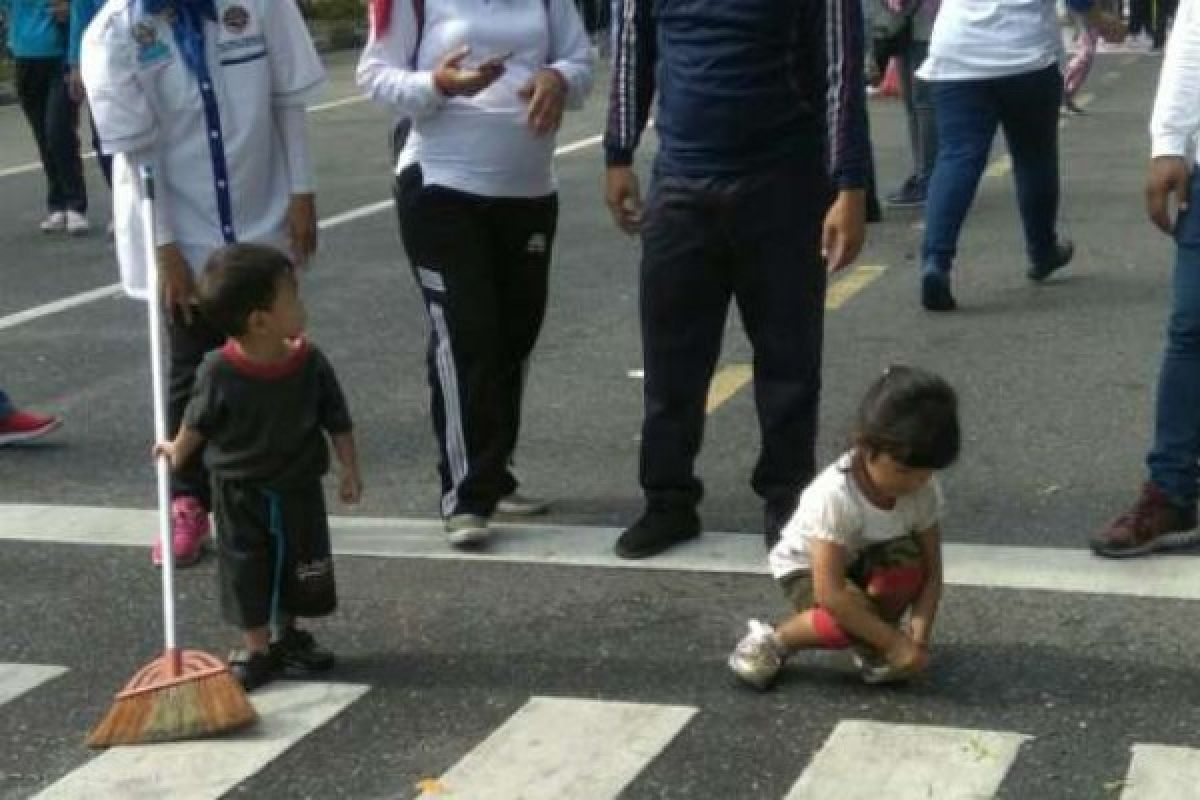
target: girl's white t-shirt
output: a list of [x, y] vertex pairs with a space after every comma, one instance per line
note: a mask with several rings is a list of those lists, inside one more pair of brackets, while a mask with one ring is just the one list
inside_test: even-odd
[[927, 530], [936, 524], [944, 509], [944, 500], [936, 476], [916, 492], [897, 498], [893, 509], [885, 510], [874, 506], [861, 491], [851, 473], [853, 453], [848, 452], [823, 471], [802, 494], [797, 509], [782, 531], [780, 540], [769, 554], [769, 563], [773, 575], [779, 580], [795, 572], [811, 570], [808, 542], [815, 539], [834, 542], [845, 548], [847, 562], [853, 561], [866, 546]]
[[1054, 0], [945, 0], [941, 4], [931, 37], [928, 56], [917, 72], [917, 76], [927, 81], [954, 81], [992, 79], [1031, 72], [1046, 68], [1062, 60], [1064, 52]]

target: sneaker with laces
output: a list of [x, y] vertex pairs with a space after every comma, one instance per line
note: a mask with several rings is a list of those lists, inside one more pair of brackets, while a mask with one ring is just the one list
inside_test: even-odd
[[67, 231], [67, 216], [65, 211], [51, 211], [39, 224], [40, 230], [44, 233], [55, 233]]
[[544, 514], [549, 511], [549, 503], [545, 500], [538, 498], [524, 495], [518, 491], [514, 492], [499, 500], [495, 509], [497, 513], [513, 516], [535, 516]]
[[289, 626], [281, 637], [271, 644], [270, 649], [271, 656], [280, 671], [289, 677], [303, 677], [314, 673], [325, 672], [335, 667], [336, 658], [333, 652], [319, 645], [311, 633]]
[[1200, 534], [1197, 530], [1197, 511], [1195, 506], [1182, 507], [1174, 505], [1163, 491], [1152, 483], [1146, 482], [1133, 506], [1092, 537], [1090, 543], [1091, 549], [1098, 555], [1117, 558], [1145, 555], [1156, 551], [1189, 546], [1200, 541]]
[[[176, 566], [183, 567], [189, 566], [197, 562], [202, 554], [205, 541], [209, 536], [211, 529], [207, 511], [196, 498], [188, 496], [180, 496], [173, 499], [171, 509], [173, 550]], [[161, 539], [156, 537], [152, 549], [152, 561], [157, 567], [162, 565]]]
[[76, 211], [68, 210], [65, 215], [65, 229], [68, 234], [74, 236], [79, 236], [86, 235], [90, 230], [90, 225], [85, 215]]
[[241, 649], [231, 652], [228, 658], [229, 671], [241, 685], [244, 691], [249, 692], [266, 684], [279, 675], [281, 668], [271, 652], [252, 652]]
[[0, 446], [15, 444], [29, 441], [47, 435], [62, 426], [62, 419], [55, 416], [50, 416], [21, 411], [14, 411], [7, 416], [0, 420]]
[[445, 521], [444, 526], [449, 542], [456, 547], [469, 547], [483, 542], [490, 538], [491, 534], [487, 517], [475, 514], [463, 513], [450, 516]]
[[784, 665], [786, 659], [774, 639], [774, 629], [769, 625], [753, 618], [747, 622], [748, 632], [739, 642], [729, 657], [727, 663], [731, 671], [744, 683], [759, 690], [765, 690], [771, 685]]
[[700, 519], [695, 509], [689, 506], [670, 508], [648, 508], [638, 520], [618, 537], [614, 550], [619, 557], [629, 559], [647, 558], [661, 553], [674, 546], [700, 536]]

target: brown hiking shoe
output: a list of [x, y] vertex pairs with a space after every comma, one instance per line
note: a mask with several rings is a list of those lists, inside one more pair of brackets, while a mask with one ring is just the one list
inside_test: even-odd
[[1195, 506], [1179, 507], [1172, 504], [1164, 492], [1152, 483], [1146, 481], [1138, 499], [1130, 509], [1115, 519], [1109, 526], [1092, 537], [1090, 544], [1096, 554], [1108, 557], [1130, 557], [1148, 554], [1160, 550], [1187, 546], [1200, 541], [1200, 534], [1197, 530], [1197, 512]]

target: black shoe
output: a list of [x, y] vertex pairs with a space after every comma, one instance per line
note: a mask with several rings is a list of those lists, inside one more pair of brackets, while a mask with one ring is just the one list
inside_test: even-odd
[[910, 176], [903, 185], [886, 197], [886, 205], [893, 208], [920, 208], [924, 206], [926, 201], [926, 185], [915, 176]]
[[1069, 240], [1061, 239], [1056, 243], [1051, 259], [1032, 265], [1027, 272], [1027, 277], [1034, 282], [1042, 282], [1054, 272], [1065, 266], [1072, 260], [1074, 253], [1074, 244]]
[[940, 312], [951, 311], [957, 307], [950, 286], [950, 277], [948, 271], [931, 264], [926, 264], [921, 274], [921, 304], [928, 311]]
[[661, 553], [675, 545], [697, 537], [700, 533], [700, 519], [694, 508], [687, 507], [666, 510], [649, 509], [630, 527], [618, 537], [614, 550], [619, 557], [629, 559], [647, 558]]
[[244, 650], [234, 650], [228, 658], [229, 671], [241, 685], [244, 691], [248, 692], [260, 687], [269, 682], [279, 674], [280, 666], [272, 652], [251, 652]]
[[764, 521], [763, 530], [766, 549], [770, 552], [780, 539], [782, 531], [794, 513], [797, 501], [793, 499], [785, 501], [772, 500], [765, 503], [764, 508]]
[[867, 196], [865, 214], [865, 222], [869, 224], [873, 224], [882, 222], [883, 218], [881, 206], [877, 196], [874, 192], [870, 192]]
[[281, 638], [271, 644], [271, 653], [278, 663], [282, 671], [291, 676], [303, 676], [311, 673], [329, 671], [335, 664], [335, 655], [330, 651], [319, 646], [311, 634], [290, 626]]

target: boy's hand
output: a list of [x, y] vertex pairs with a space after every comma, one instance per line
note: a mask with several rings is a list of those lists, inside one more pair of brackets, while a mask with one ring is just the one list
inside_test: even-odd
[[362, 481], [357, 469], [342, 469], [339, 481], [339, 498], [344, 504], [351, 505], [355, 505], [360, 501], [362, 493]]
[[165, 458], [172, 470], [176, 470], [179, 465], [177, 462], [177, 451], [174, 442], [159, 442], [153, 448], [153, 455], [156, 460], [160, 458]]
[[318, 246], [318, 231], [314, 193], [292, 194], [287, 213], [287, 227], [292, 258], [298, 267], [304, 267]]
[[898, 670], [914, 674], [924, 671], [928, 664], [928, 653], [923, 647], [907, 635], [901, 634], [896, 641], [884, 654], [889, 665]]
[[907, 634], [917, 645], [923, 648], [928, 648], [932, 630], [930, 622], [921, 616], [914, 614], [909, 621], [907, 628]]
[[528, 104], [528, 122], [535, 135], [542, 136], [556, 132], [560, 126], [566, 102], [567, 88], [564, 78], [556, 69], [543, 68], [518, 92], [518, 96]]

